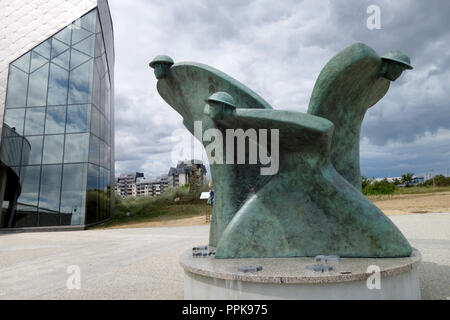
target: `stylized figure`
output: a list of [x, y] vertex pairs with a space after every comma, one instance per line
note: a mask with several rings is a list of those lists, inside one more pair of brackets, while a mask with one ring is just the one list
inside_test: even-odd
[[[395, 80], [403, 70], [409, 66], [409, 59], [395, 52], [381, 59], [371, 48], [357, 43], [341, 52], [329, 62], [320, 75], [311, 99], [309, 114], [290, 111], [273, 110], [265, 101], [243, 85], [219, 71], [207, 66], [195, 63], [173, 63], [169, 57], [158, 56], [151, 64], [158, 79], [157, 89], [165, 101], [183, 116], [185, 126], [194, 134], [194, 121], [202, 121], [202, 131], [213, 128], [225, 133], [226, 129], [279, 129], [279, 172], [271, 176], [260, 176], [260, 165], [211, 164], [211, 174], [215, 184], [216, 193], [210, 232], [210, 245], [216, 247], [216, 258], [261, 258], [299, 256], [334, 255], [353, 257], [394, 257], [409, 256], [412, 252], [410, 245], [393, 223], [359, 191], [360, 180], [355, 177], [356, 167], [359, 175], [359, 131], [365, 111], [383, 97], [389, 87], [389, 80]], [[270, 143], [267, 149], [272, 151]]]

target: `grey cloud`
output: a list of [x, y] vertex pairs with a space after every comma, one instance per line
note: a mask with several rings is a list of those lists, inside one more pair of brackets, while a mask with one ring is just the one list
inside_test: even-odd
[[[450, 110], [448, 99], [450, 70], [450, 54], [448, 46], [450, 42], [450, 3], [442, 1], [371, 1], [315, 1], [311, 0], [278, 2], [266, 0], [242, 1], [152, 1], [136, 0], [132, 1], [110, 0], [116, 39], [116, 173], [140, 170], [154, 176], [165, 172], [170, 165], [170, 152], [175, 143], [171, 137], [173, 131], [183, 128], [181, 117], [159, 97], [153, 72], [148, 67], [148, 62], [157, 54], [168, 54], [178, 61], [196, 61], [212, 65], [244, 83], [278, 109], [306, 111], [315, 80], [326, 62], [339, 51], [359, 40], [372, 46], [380, 55], [397, 48], [410, 56], [415, 69], [404, 73], [392, 86], [386, 97], [369, 110], [362, 128], [363, 145], [361, 159], [363, 169], [376, 176], [402, 168], [421, 168], [433, 162], [435, 166], [446, 167], [445, 160], [436, 150], [449, 150], [449, 144], [442, 138], [449, 128]], [[367, 7], [375, 3], [381, 7], [382, 30], [370, 30], [366, 29]], [[438, 144], [433, 150], [429, 150], [432, 140]], [[420, 151], [421, 157], [414, 153], [414, 146]], [[375, 155], [366, 150], [378, 150]]]

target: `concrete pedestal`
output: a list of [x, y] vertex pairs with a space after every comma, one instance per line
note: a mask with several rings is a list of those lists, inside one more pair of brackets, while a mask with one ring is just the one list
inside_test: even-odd
[[[217, 299], [221, 300], [236, 299], [262, 299], [372, 299], [376, 300], [395, 299], [420, 299], [420, 287], [417, 267], [421, 260], [420, 252], [415, 249], [410, 257], [402, 258], [342, 258], [340, 262], [326, 264], [333, 267], [332, 271], [319, 272], [308, 270], [307, 266], [317, 264], [313, 258], [242, 259], [216, 259], [212, 257], [193, 257], [191, 249], [180, 256], [180, 263], [185, 272], [184, 285], [184, 298], [198, 300]], [[245, 266], [263, 266], [263, 271], [246, 273], [237, 270]]]

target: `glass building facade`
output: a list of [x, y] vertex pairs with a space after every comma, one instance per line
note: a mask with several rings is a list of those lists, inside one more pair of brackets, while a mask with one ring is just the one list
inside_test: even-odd
[[[97, 7], [11, 63], [9, 69], [3, 126], [12, 129], [29, 143], [20, 149], [23, 155], [14, 157], [15, 162], [8, 165], [19, 175], [22, 182], [22, 189], [15, 207], [3, 207], [0, 228], [48, 227], [67, 226], [84, 226], [104, 221], [111, 217], [113, 209], [113, 181], [114, 174], [113, 161], [113, 77], [112, 73], [113, 62], [108, 61], [108, 49], [104, 38], [105, 32], [112, 32], [112, 27], [104, 31]], [[4, 130], [2, 137], [2, 153], [7, 152], [8, 131]]]

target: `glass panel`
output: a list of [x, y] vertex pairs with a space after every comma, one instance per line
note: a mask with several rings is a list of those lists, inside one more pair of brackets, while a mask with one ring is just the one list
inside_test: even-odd
[[52, 63], [50, 69], [49, 87], [48, 98], [48, 105], [63, 105], [67, 104], [68, 81], [69, 73], [65, 70], [58, 66]]
[[106, 166], [105, 165], [105, 146], [104, 142], [101, 141], [100, 144], [100, 156], [99, 165], [102, 167]]
[[28, 53], [24, 55], [11, 64], [17, 67], [23, 71], [28, 73], [29, 72], [30, 56], [30, 52], [28, 52]]
[[71, 38], [71, 26], [70, 26], [68, 27], [67, 27], [62, 30], [55, 35], [53, 37], [67, 44], [70, 44]]
[[64, 135], [48, 135], [50, 136], [45, 136], [44, 141], [43, 159], [42, 164], [51, 164], [62, 163], [63, 153]]
[[73, 45], [73, 48], [78, 50], [84, 53], [93, 57], [95, 52], [95, 35], [93, 35], [81, 41], [75, 45]]
[[45, 64], [49, 61], [40, 55], [33, 51], [31, 57], [31, 62], [30, 73], [34, 72], [36, 70]]
[[60, 197], [61, 177], [62, 165], [49, 165], [47, 166], [42, 166], [41, 183], [40, 187], [39, 202], [39, 226], [52, 226], [59, 225], [59, 213]]
[[25, 127], [24, 134], [27, 135], [42, 135], [44, 132], [45, 109], [45, 107], [41, 107], [39, 108], [31, 108], [27, 109], [26, 114]]
[[110, 169], [111, 153], [111, 147], [108, 146], [106, 150], [107, 151], [106, 154], [106, 168], [109, 169]]
[[99, 167], [90, 163], [88, 166], [87, 190], [86, 211], [86, 224], [90, 224], [98, 221], [98, 206], [99, 172]]
[[21, 175], [23, 178], [23, 182], [22, 187], [21, 194], [18, 199], [18, 203], [33, 206], [37, 209], [40, 177], [40, 166], [25, 166], [27, 167], [22, 167], [21, 171]]
[[[96, 106], [98, 107], [100, 104], [100, 97], [102, 93], [101, 94], [100, 87], [100, 77], [98, 73], [98, 67], [94, 68], [93, 77], [93, 94], [92, 103]], [[97, 63], [96, 61], [99, 59], [95, 59], [95, 66]]]
[[45, 134], [59, 134], [64, 133], [65, 129], [66, 115], [66, 106], [59, 106], [57, 107], [48, 107], [47, 110], [46, 120], [45, 127]]
[[9, 109], [5, 111], [4, 122], [6, 124], [13, 129], [14, 128], [16, 129], [15, 130], [18, 134], [23, 135], [24, 121], [25, 113], [25, 109]]
[[71, 59], [70, 68], [71, 70], [77, 67], [90, 59], [91, 57], [83, 53], [73, 49], [71, 51]]
[[71, 165], [64, 165], [63, 181], [61, 199], [61, 225], [80, 225], [84, 224], [85, 201], [86, 197], [87, 164], [73, 164]]
[[40, 44], [40, 45], [33, 49], [33, 51], [39, 53], [39, 54], [47, 59], [50, 59], [50, 51], [51, 45], [50, 43], [51, 39], [49, 39], [44, 42]]
[[53, 37], [52, 42], [51, 57], [52, 59], [58, 56], [64, 52], [65, 51], [69, 49], [69, 46], [58, 40], [54, 38]]
[[51, 61], [54, 62], [54, 63], [64, 68], [64, 69], [69, 70], [70, 52], [70, 50], [67, 50], [66, 52], [58, 56]]
[[21, 194], [17, 201], [17, 205], [15, 221], [13, 227], [37, 226], [37, 213], [38, 197], [40, 177], [40, 166], [28, 166], [26, 167], [22, 167], [21, 171], [21, 175], [23, 180]]
[[[22, 164], [23, 166], [28, 165], [39, 165], [41, 164], [42, 152], [43, 136], [34, 136], [30, 137], [26, 137], [27, 141], [31, 144], [31, 148], [28, 159], [28, 163], [24, 163], [24, 159], [22, 159]], [[27, 147], [26, 145], [23, 147]]]
[[92, 107], [91, 116], [91, 132], [97, 136], [99, 137], [100, 135], [100, 112], [94, 107]]
[[89, 133], [84, 133], [82, 134], [70, 134], [66, 135], [64, 161], [66, 163], [88, 162], [89, 138]]
[[96, 32], [97, 10], [93, 10], [74, 22], [74, 25], [81, 27], [92, 32]]
[[100, 141], [96, 136], [92, 135], [90, 135], [89, 155], [89, 162], [93, 163], [98, 165], [100, 160]]
[[92, 33], [74, 24], [72, 26], [72, 42], [71, 40], [72, 45], [77, 43], [86, 38], [90, 36]]
[[66, 133], [88, 132], [90, 127], [90, 105], [79, 105], [77, 106], [68, 106], [67, 117], [67, 122]]
[[92, 76], [93, 78], [93, 60], [92, 60], [71, 71], [69, 86], [70, 89], [69, 94], [69, 104], [74, 104], [91, 103]]
[[48, 78], [49, 64], [47, 64], [30, 75], [28, 90], [28, 97], [27, 106], [46, 106], [47, 88]]
[[27, 74], [15, 67], [11, 65], [9, 72], [9, 77], [7, 85], [7, 93], [6, 108], [18, 108], [26, 106], [26, 95], [28, 83], [28, 74]]

